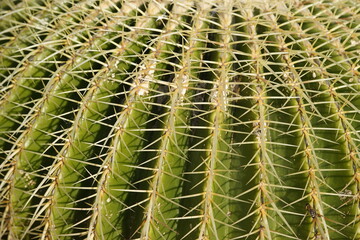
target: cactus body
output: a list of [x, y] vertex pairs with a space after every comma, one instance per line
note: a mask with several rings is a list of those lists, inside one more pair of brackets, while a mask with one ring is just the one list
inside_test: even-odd
[[251, 1], [229, 0], [189, 1], [144, 0], [58, 1], [26, 0], [1, 2], [0, 45], [0, 239], [215, 239], [360, 239], [360, 76], [360, 3], [356, 1], [296, 1]]

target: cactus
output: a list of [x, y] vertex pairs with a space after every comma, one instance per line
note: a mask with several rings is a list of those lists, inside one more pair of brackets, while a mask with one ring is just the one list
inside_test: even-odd
[[197, 1], [165, 0], [30, 0], [16, 1], [5, 0], [0, 3], [0, 239], [24, 239], [212, 239], [360, 239], [360, 63], [360, 2], [346, 0], [297, 0], [277, 1], [219, 0]]

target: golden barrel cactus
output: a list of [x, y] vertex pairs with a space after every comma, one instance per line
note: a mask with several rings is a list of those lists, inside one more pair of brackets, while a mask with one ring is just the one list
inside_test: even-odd
[[157, 240], [208, 239], [213, 240], [238, 239], [360, 239], [359, 223], [360, 219], [360, 2], [356, 0], [253, 0], [7, 0], [2, 0], [0, 7], [0, 238], [12, 240], [29, 239], [92, 239]]

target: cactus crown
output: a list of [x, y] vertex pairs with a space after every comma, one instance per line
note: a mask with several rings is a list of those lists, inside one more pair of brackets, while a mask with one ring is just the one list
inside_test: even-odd
[[342, 0], [274, 1], [209, 0], [205, 1], [155, 0], [27, 0], [20, 1], [4, 0], [0, 5], [0, 239], [7, 239], [234, 239], [359, 239], [360, 163], [360, 80], [359, 76], [360, 46], [360, 2]]

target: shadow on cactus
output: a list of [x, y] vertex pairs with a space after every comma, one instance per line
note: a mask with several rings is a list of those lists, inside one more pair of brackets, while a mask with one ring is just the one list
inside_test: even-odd
[[59, 1], [39, 0], [15, 1], [5, 0], [0, 3], [0, 235], [0, 239], [167, 239], [171, 240], [194, 239], [359, 239], [360, 202], [360, 3], [346, 0], [330, 1], [221, 0], [198, 1], [163, 0], [63, 0]]

